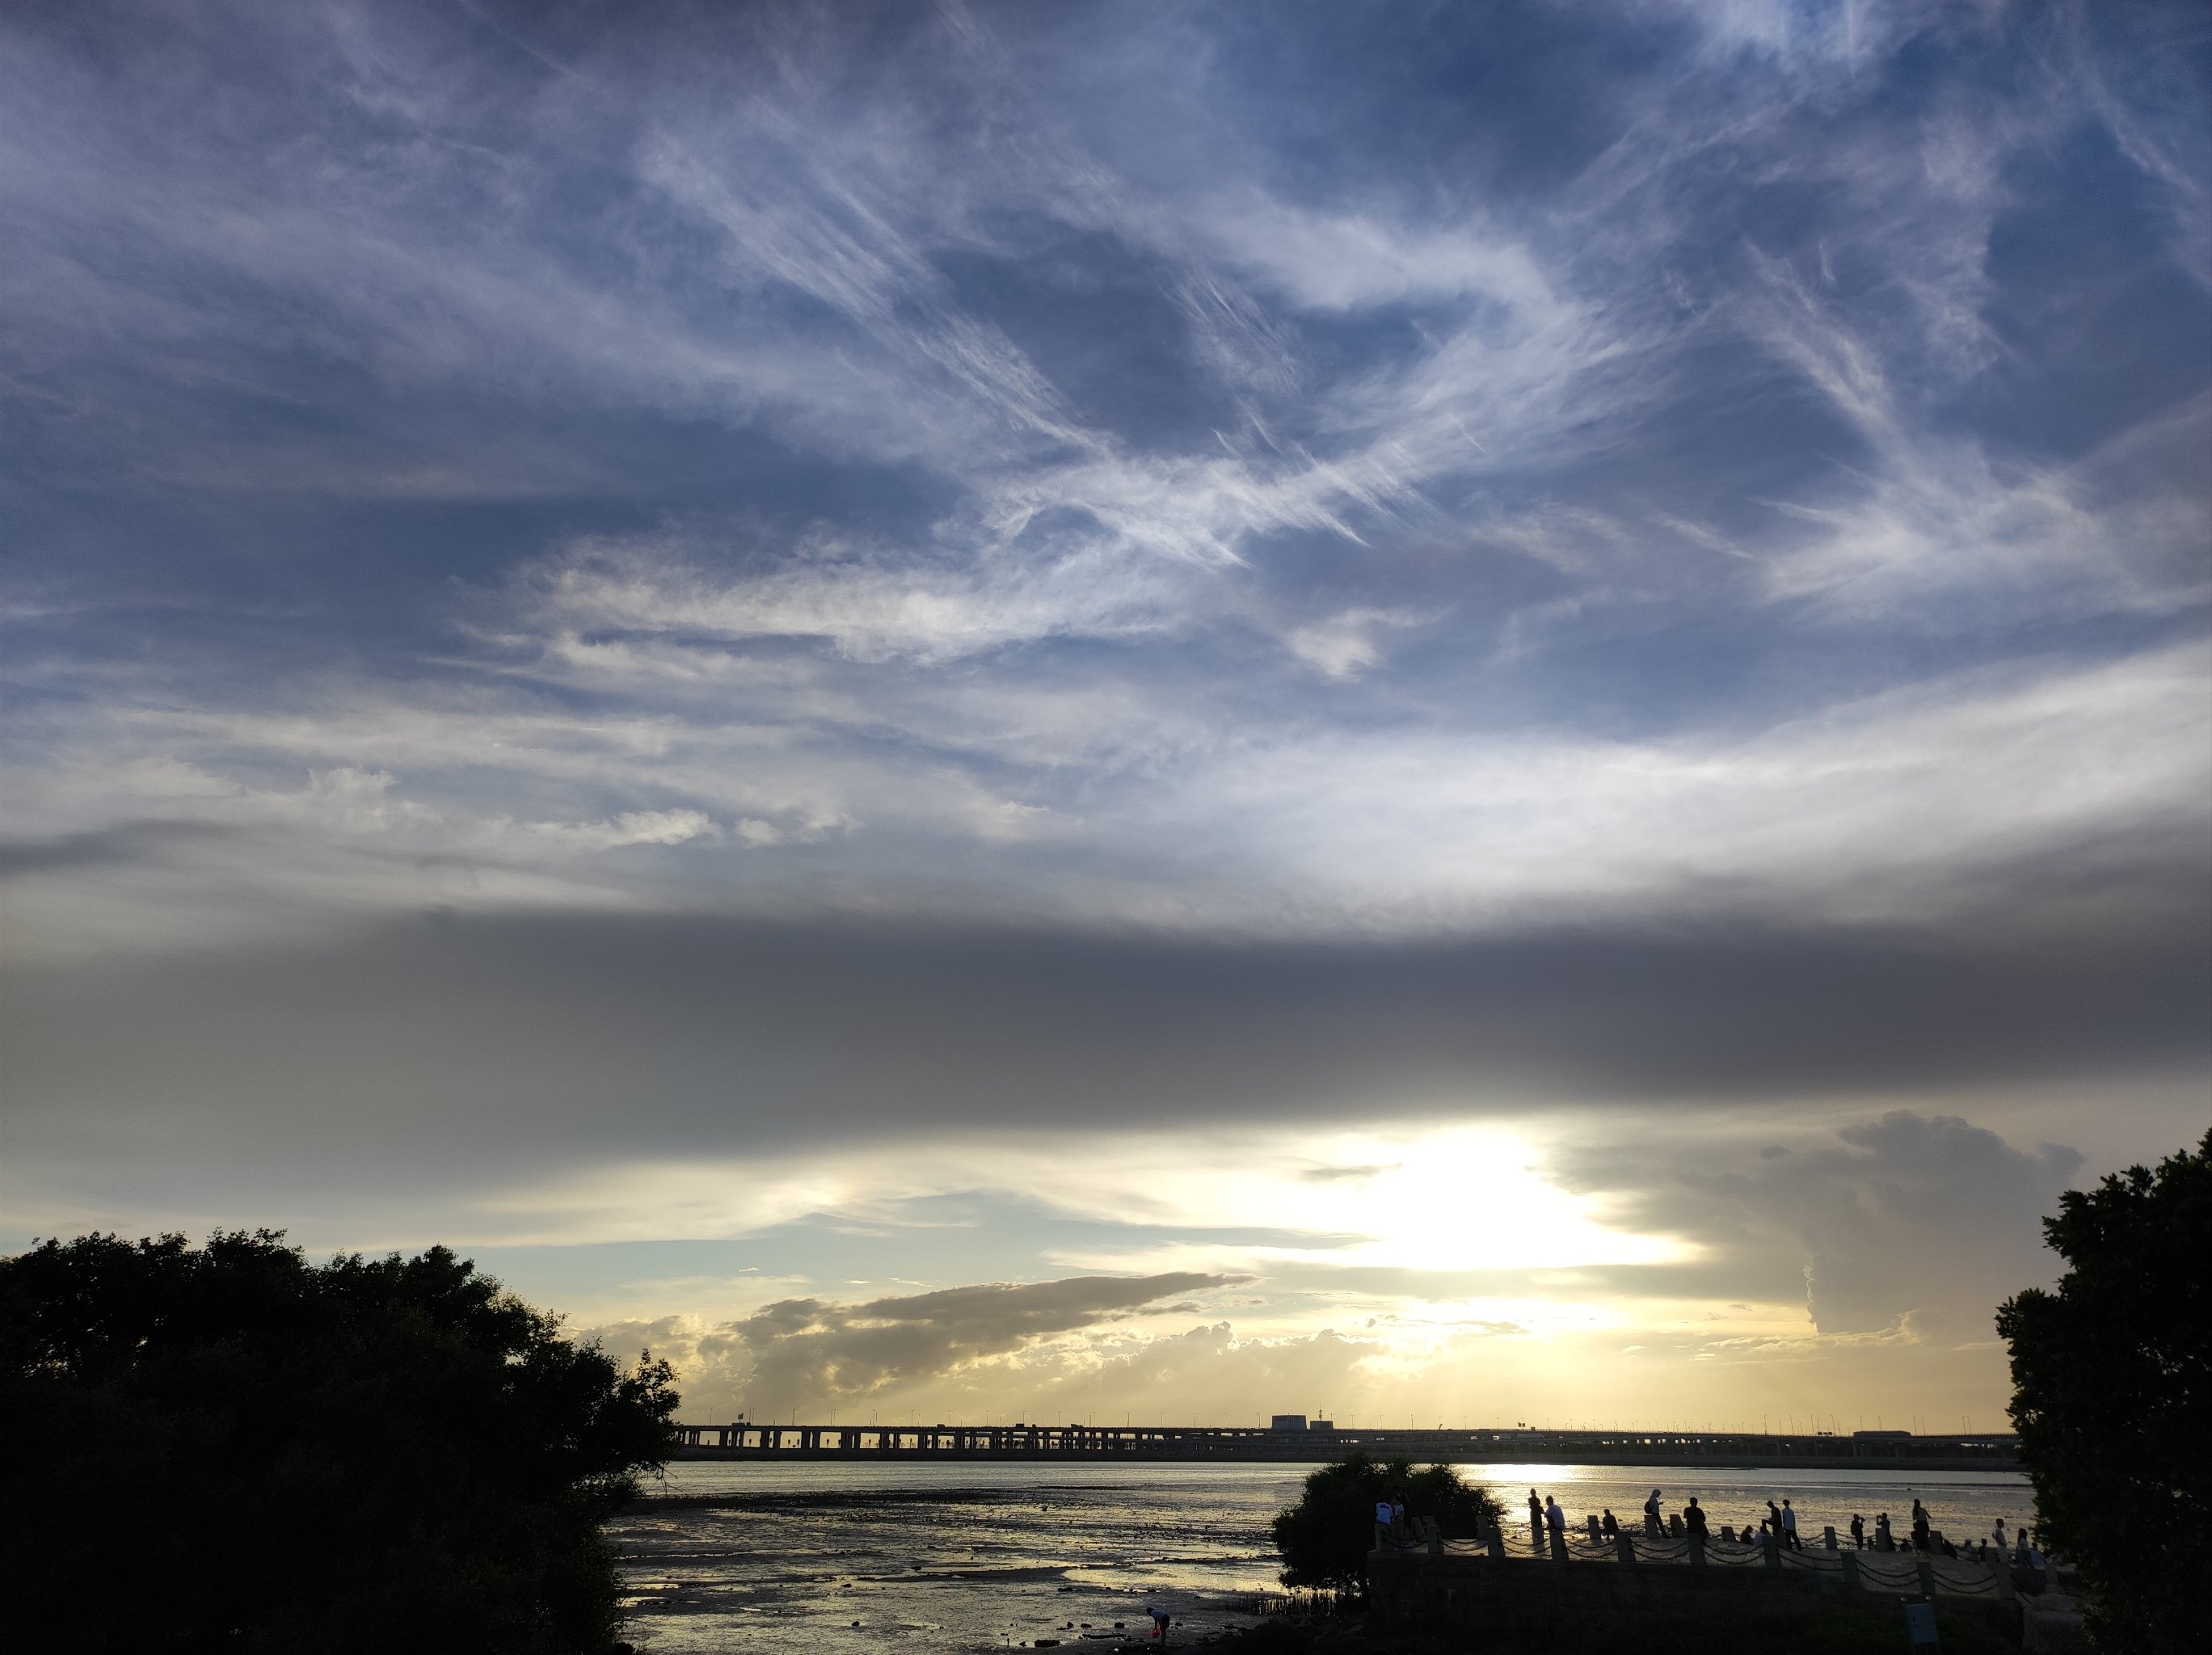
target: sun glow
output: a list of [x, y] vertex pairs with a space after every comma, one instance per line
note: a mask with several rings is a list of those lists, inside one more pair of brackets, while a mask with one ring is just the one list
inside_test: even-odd
[[486, 1209], [554, 1240], [617, 1239], [641, 1231], [732, 1237], [802, 1216], [842, 1217], [891, 1228], [921, 1220], [913, 1203], [945, 1196], [994, 1198], [1130, 1229], [1129, 1235], [1053, 1256], [1081, 1269], [1131, 1270], [1167, 1268], [1265, 1268], [1270, 1262], [1422, 1270], [1519, 1270], [1670, 1262], [1688, 1256], [1682, 1241], [1608, 1228], [1588, 1202], [1547, 1179], [1540, 1147], [1504, 1127], [1471, 1125], [1349, 1131], [1038, 1136], [1018, 1145], [997, 1139], [872, 1147], [854, 1155], [790, 1157], [774, 1162], [642, 1164], [567, 1183], [509, 1192]]

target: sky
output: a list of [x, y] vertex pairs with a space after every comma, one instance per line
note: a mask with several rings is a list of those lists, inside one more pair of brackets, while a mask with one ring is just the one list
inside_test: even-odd
[[2212, 14], [2192, 3], [855, 4], [226, 3], [13, 6], [0, 21], [0, 399], [6, 552], [1, 1239], [272, 1226], [315, 1253], [453, 1246], [587, 1336], [677, 1361], [689, 1419], [1445, 1422], [1998, 1429], [2008, 1388], [1993, 1306], [2057, 1272], [2038, 1228], [2063, 1191], [2196, 1140], [2212, 1111]]

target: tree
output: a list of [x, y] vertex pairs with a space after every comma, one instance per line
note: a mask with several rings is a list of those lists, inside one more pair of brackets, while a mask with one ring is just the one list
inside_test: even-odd
[[1468, 1485], [1449, 1464], [1434, 1464], [1417, 1470], [1403, 1458], [1377, 1463], [1356, 1452], [1345, 1460], [1322, 1466], [1307, 1476], [1300, 1502], [1280, 1512], [1272, 1523], [1273, 1537], [1285, 1566], [1279, 1576], [1283, 1585], [1364, 1594], [1367, 1585], [1366, 1558], [1373, 1540], [1376, 1504], [1384, 1500], [1403, 1500], [1410, 1518], [1432, 1517], [1448, 1537], [1478, 1537], [1497, 1520], [1502, 1510], [1486, 1489]]
[[2044, 1224], [2049, 1244], [2070, 1266], [2055, 1292], [2027, 1289], [2000, 1307], [1996, 1326], [2009, 1345], [2014, 1391], [2010, 1410], [2036, 1494], [2039, 1537], [2072, 1559], [2084, 1580], [2091, 1632], [2101, 1646], [2150, 1652], [2198, 1650], [2212, 1588], [2212, 1434], [2205, 1423], [2212, 1385], [2212, 1131], [2197, 1149], [2167, 1158], [2154, 1173], [2139, 1166], [2106, 1179], [2095, 1190], [2063, 1194], [2059, 1215]]
[[15, 1647], [62, 1650], [382, 1652], [435, 1648], [532, 1654], [613, 1650], [617, 1627], [616, 1579], [600, 1523], [636, 1493], [635, 1471], [665, 1461], [677, 1399], [668, 1365], [643, 1357], [625, 1371], [441, 1246], [411, 1258], [341, 1256], [317, 1268], [274, 1232], [217, 1234], [198, 1249], [177, 1234], [130, 1244], [108, 1234], [47, 1242], [0, 1262], [0, 1458], [6, 1474], [0, 1621]]

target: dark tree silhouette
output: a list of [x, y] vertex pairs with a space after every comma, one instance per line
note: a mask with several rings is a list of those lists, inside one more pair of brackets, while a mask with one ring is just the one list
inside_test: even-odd
[[616, 1646], [616, 1580], [600, 1522], [635, 1493], [635, 1472], [666, 1459], [676, 1399], [667, 1364], [644, 1358], [625, 1371], [441, 1247], [412, 1258], [342, 1256], [319, 1268], [268, 1231], [216, 1234], [198, 1249], [175, 1235], [132, 1243], [94, 1234], [0, 1260], [0, 1451], [6, 1467], [0, 1617], [11, 1646], [27, 1650], [605, 1652]]
[[2139, 1167], [2061, 1197], [2060, 1215], [2045, 1222], [2049, 1244], [2070, 1266], [2055, 1292], [2025, 1290], [1999, 1308], [1997, 1327], [2010, 1346], [2014, 1395], [2010, 1410], [2036, 1494], [2040, 1539], [2076, 1563], [2085, 1585], [2091, 1631], [2101, 1647], [2159, 1652], [2201, 1650], [2212, 1591], [2212, 1131], [2197, 1149], [2168, 1158], [2154, 1173]]
[[1376, 1503], [1387, 1499], [1403, 1500], [1410, 1518], [1433, 1517], [1447, 1537], [1475, 1537], [1498, 1519], [1501, 1509], [1486, 1490], [1466, 1484], [1450, 1465], [1437, 1464], [1416, 1470], [1404, 1458], [1376, 1462], [1357, 1452], [1346, 1459], [1321, 1467], [1308, 1476], [1299, 1504], [1285, 1509], [1273, 1520], [1272, 1534], [1285, 1566], [1279, 1577], [1285, 1585], [1364, 1594], [1368, 1583], [1366, 1558], [1373, 1543]]

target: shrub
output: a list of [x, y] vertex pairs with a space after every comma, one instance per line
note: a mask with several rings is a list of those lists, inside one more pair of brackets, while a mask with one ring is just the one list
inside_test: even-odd
[[1366, 1558], [1372, 1543], [1375, 1507], [1379, 1500], [1402, 1499], [1410, 1518], [1433, 1517], [1447, 1537], [1477, 1537], [1498, 1517], [1501, 1509], [1486, 1490], [1468, 1485], [1450, 1465], [1435, 1464], [1415, 1470], [1406, 1458], [1377, 1462], [1357, 1453], [1310, 1473], [1299, 1503], [1279, 1513], [1272, 1524], [1273, 1537], [1285, 1565], [1279, 1578], [1285, 1585], [1364, 1594], [1367, 1585]]

